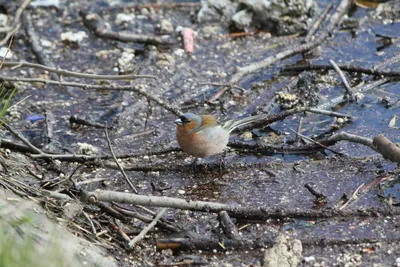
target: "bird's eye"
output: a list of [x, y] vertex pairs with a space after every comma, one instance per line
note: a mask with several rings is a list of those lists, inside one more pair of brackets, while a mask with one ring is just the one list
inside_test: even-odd
[[180, 119], [183, 124], [191, 122], [189, 121], [191, 120], [185, 117], [186, 116], [181, 116]]

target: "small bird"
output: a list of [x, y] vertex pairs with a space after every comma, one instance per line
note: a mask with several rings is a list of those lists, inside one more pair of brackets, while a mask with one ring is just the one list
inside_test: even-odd
[[197, 158], [202, 158], [221, 153], [227, 146], [231, 132], [235, 129], [239, 127], [265, 118], [265, 115], [257, 115], [235, 120], [229, 120], [221, 125], [218, 124], [214, 116], [210, 115], [198, 115], [191, 113], [186, 113], [174, 122], [177, 124], [177, 132], [176, 134], [178, 143], [183, 151]]

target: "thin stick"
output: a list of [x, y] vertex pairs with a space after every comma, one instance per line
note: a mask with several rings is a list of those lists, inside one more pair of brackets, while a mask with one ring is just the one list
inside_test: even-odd
[[92, 232], [95, 236], [97, 233], [97, 232], [92, 220], [91, 219], [89, 215], [84, 211], [82, 211], [83, 214], [87, 220], [88, 220], [92, 230]]
[[11, 77], [1, 76], [0, 74], [0, 78], [6, 81], [27, 82], [33, 83], [37, 82], [46, 84], [67, 86], [78, 87], [86, 89], [101, 90], [117, 90], [132, 91], [137, 93], [155, 102], [162, 107], [179, 117], [183, 114], [177, 107], [162, 100], [158, 97], [139, 88], [134, 85], [121, 85], [123, 86], [113, 84], [109, 85], [99, 85], [85, 84], [73, 82], [67, 82], [63, 81], [62, 84], [59, 81], [42, 79], [32, 78], [27, 78]]
[[137, 195], [130, 193], [107, 191], [100, 191], [98, 190], [93, 192], [87, 192], [82, 197], [90, 203], [102, 203], [98, 201], [113, 202], [111, 201], [136, 205], [143, 205], [157, 207], [179, 209], [212, 213], [217, 213], [224, 210], [232, 217], [245, 220], [265, 220], [271, 218], [300, 217], [317, 218], [367, 216], [378, 213], [384, 214], [388, 214], [385, 208], [377, 210], [376, 208], [370, 209], [351, 211], [347, 212], [333, 209], [325, 209], [321, 210], [305, 209], [300, 210], [296, 209], [278, 209], [259, 206], [244, 206], [232, 204], [226, 204], [214, 202], [198, 201], [170, 197], [150, 196]]
[[356, 189], [352, 195], [348, 200], [347, 202], [342, 205], [339, 209], [340, 210], [342, 210], [349, 205], [352, 200], [355, 200], [359, 191], [365, 184], [364, 183], [362, 184]]
[[347, 95], [351, 98], [352, 96], [352, 91], [351, 87], [348, 82], [343, 72], [342, 71], [335, 62], [331, 59], [330, 58], [329, 63], [335, 70], [339, 75], [345, 87]]
[[289, 129], [298, 136], [300, 136], [305, 139], [322, 147], [325, 149], [330, 151], [336, 154], [343, 156], [343, 153], [337, 152], [318, 142], [292, 129]]
[[107, 120], [105, 123], [106, 127], [105, 128], [105, 133], [107, 141], [108, 146], [111, 154], [116, 164], [121, 172], [123, 176], [134, 193], [138, 194], [138, 192], [137, 190], [130, 180], [127, 176], [124, 170], [118, 161], [113, 150], [110, 139], [108, 133], [107, 124]]
[[29, 5], [31, 1], [32, 0], [25, 0], [22, 4], [18, 9], [16, 12], [14, 19], [13, 25], [17, 24], [20, 20], [21, 16], [23, 12]]
[[1, 70], [3, 66], [8, 54], [11, 49], [12, 43], [13, 43], [14, 33], [11, 37], [8, 47], [8, 48], [2, 60], [0, 67]]
[[302, 116], [300, 116], [299, 121], [297, 128], [296, 137], [296, 142], [299, 143], [300, 137], [299, 139], [300, 135], [299, 133], [301, 132], [302, 124], [303, 126], [304, 115]]
[[12, 31], [8, 32], [4, 38], [0, 41], [0, 46], [3, 46], [13, 35], [14, 37], [14, 34], [18, 31], [21, 26], [21, 23], [18, 23]]
[[19, 68], [25, 67], [29, 68], [38, 69], [46, 71], [57, 74], [59, 77], [62, 76], [74, 77], [79, 78], [97, 80], [131, 80], [140, 78], [157, 79], [157, 77], [153, 75], [139, 75], [135, 74], [121, 75], [111, 75], [91, 74], [71, 71], [63, 69], [56, 67], [55, 68], [44, 65], [33, 63], [22, 61], [18, 62], [5, 62], [4, 67], [9, 67], [14, 70], [14, 69]]
[[129, 242], [128, 247], [130, 248], [134, 247], [136, 243], [143, 239], [148, 232], [154, 227], [166, 211], [168, 209], [164, 208], [157, 214], [157, 215], [150, 224], [141, 231], [141, 233]]
[[308, 32], [304, 40], [305, 42], [309, 42], [319, 27], [326, 17], [329, 11], [332, 9], [333, 5], [332, 3], [329, 3], [317, 19]]
[[42, 155], [46, 153], [44, 153], [39, 149], [30, 143], [29, 141], [16, 131], [9, 125], [7, 123], [0, 119], [0, 123], [10, 132], [23, 142], [26, 145], [36, 153]]
[[[370, 67], [372, 68], [355, 66], [347, 64], [341, 64], [343, 65], [338, 65], [341, 70], [352, 73], [362, 73], [367, 75], [380, 76], [391, 77], [396, 78], [400, 77], [400, 71], [388, 70], [382, 70], [378, 68]], [[281, 68], [281, 72], [294, 72], [299, 73], [305, 71], [325, 71], [334, 69], [331, 65], [323, 64], [305, 64], [303, 65], [299, 65], [285, 66]]]
[[109, 180], [108, 178], [95, 178], [91, 179], [78, 182], [76, 182], [76, 186], [86, 185], [92, 183], [101, 182]]

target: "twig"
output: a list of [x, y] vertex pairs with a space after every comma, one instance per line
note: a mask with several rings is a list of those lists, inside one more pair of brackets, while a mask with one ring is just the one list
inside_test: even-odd
[[398, 55], [393, 56], [389, 58], [388, 58], [382, 62], [378, 63], [379, 64], [375, 65], [373, 69], [376, 70], [381, 70], [387, 66], [395, 63], [399, 61], [400, 61], [400, 54], [396, 54]]
[[187, 250], [196, 251], [200, 250], [203, 251], [212, 251], [216, 250], [225, 252], [228, 250], [233, 250], [238, 251], [247, 250], [270, 247], [274, 244], [273, 238], [266, 238], [260, 241], [258, 237], [257, 240], [242, 239], [238, 240], [227, 239], [221, 240], [204, 237], [199, 238], [179, 238], [161, 239], [157, 239], [156, 246], [157, 250], [169, 249], [183, 251], [189, 251]]
[[137, 194], [138, 194], [138, 192], [137, 190], [130, 180], [127, 176], [124, 170], [120, 164], [117, 158], [116, 157], [112, 147], [110, 139], [108, 133], [107, 126], [107, 122], [105, 122], [106, 127], [105, 128], [105, 133], [107, 141], [108, 146], [113, 158], [115, 162], [122, 174], [124, 178], [130, 187], [133, 192]]
[[46, 130], [46, 131], [48, 142], [52, 142], [51, 141], [53, 138], [53, 128], [54, 116], [51, 110], [46, 110], [45, 114]]
[[304, 40], [306, 43], [310, 41], [315, 33], [318, 29], [321, 24], [325, 19], [330, 10], [331, 10], [333, 6], [334, 5], [330, 2], [325, 8], [312, 26], [309, 30]]
[[12, 35], [10, 40], [9, 43], [7, 50], [2, 60], [0, 66], [0, 68], [1, 70], [3, 66], [8, 54], [11, 50], [11, 48], [13, 41], [14, 35]]
[[9, 125], [7, 123], [0, 119], [0, 123], [11, 133], [17, 137], [19, 139], [32, 150], [36, 153], [39, 154], [44, 154], [41, 150], [37, 148], [29, 142], [29, 141], [16, 131]]
[[238, 236], [238, 232], [236, 227], [232, 221], [229, 215], [226, 211], [221, 211], [218, 215], [218, 219], [220, 223], [220, 225], [224, 233], [228, 239], [237, 239]]
[[318, 192], [313, 188], [312, 187], [310, 184], [306, 183], [304, 186], [311, 194], [317, 198], [317, 200], [325, 200], [327, 197], [323, 194]]
[[296, 114], [296, 113], [309, 112], [336, 117], [346, 118], [353, 119], [354, 117], [350, 115], [331, 111], [321, 109], [306, 107], [298, 107], [284, 111], [280, 113], [267, 116], [265, 116], [265, 118], [255, 122], [256, 123], [249, 124], [239, 128], [239, 131], [242, 132], [246, 130], [255, 128], [260, 127], [265, 127], [265, 126], [274, 122], [282, 120], [289, 116]]
[[178, 8], [196, 8], [200, 7], [200, 3], [196, 2], [176, 2], [174, 3], [159, 3], [139, 4], [129, 4], [121, 6], [119, 5], [114, 5], [106, 8], [107, 10], [122, 9], [134, 9], [139, 10], [143, 8], [163, 9]]
[[359, 191], [365, 184], [364, 183], [362, 184], [354, 191], [352, 195], [339, 209], [340, 210], [342, 210], [350, 204], [353, 200], [357, 199], [357, 195]]
[[[142, 221], [146, 223], [150, 223], [153, 219], [152, 218], [130, 210], [124, 209], [118, 206], [114, 206], [114, 209], [126, 216], [132, 217]], [[164, 222], [160, 220], [160, 221], [157, 222], [157, 226], [171, 232], [179, 232], [182, 230], [175, 226], [174, 226], [169, 223]]]
[[21, 25], [19, 22], [14, 28], [14, 29], [7, 33], [5, 37], [0, 41], [0, 46], [2, 46], [7, 43], [10, 38], [20, 29]]
[[131, 240], [128, 235], [124, 232], [120, 225], [115, 224], [110, 222], [110, 224], [111, 228], [119, 233], [125, 241], [130, 242]]
[[24, 11], [29, 5], [31, 1], [32, 0], [25, 0], [22, 4], [17, 10], [15, 15], [13, 24], [15, 25], [16, 24], [20, 21], [21, 16]]
[[[54, 67], [54, 63], [47, 58], [46, 59], [45, 53], [39, 39], [39, 36], [35, 31], [32, 21], [31, 16], [29, 12], [27, 12], [23, 14], [22, 19], [27, 37], [29, 41], [31, 49], [33, 53], [36, 57], [37, 62], [39, 62], [39, 63], [47, 66]], [[51, 73], [53, 79], [57, 79], [57, 75], [53, 73]], [[59, 75], [59, 79], [61, 79]]]
[[205, 85], [222, 86], [226, 86], [238, 89], [242, 91], [246, 91], [247, 90], [239, 86], [232, 84], [221, 83], [215, 82], [200, 82], [197, 84], [201, 85]]
[[300, 210], [296, 209], [292, 210], [288, 209], [270, 209], [262, 207], [231, 205], [216, 202], [196, 201], [169, 197], [149, 196], [137, 195], [129, 193], [109, 191], [96, 191], [92, 192], [86, 192], [83, 198], [90, 203], [100, 203], [99, 201], [126, 203], [128, 204], [149, 206], [171, 208], [212, 213], [216, 213], [226, 210], [230, 216], [243, 220], [266, 220], [270, 218], [283, 218], [285, 217], [296, 218], [300, 217], [315, 218], [348, 217], [355, 216], [375, 216], [377, 213], [388, 214], [387, 210], [376, 209], [376, 208], [347, 212], [330, 209], [316, 210], [308, 210], [304, 209]]
[[142, 232], [129, 242], [128, 246], [129, 248], [133, 248], [137, 242], [138, 242], [143, 239], [148, 232], [154, 227], [166, 211], [168, 209], [164, 208], [163, 208], [157, 215], [151, 223], [141, 231]]
[[98, 37], [100, 38], [120, 41], [125, 42], [135, 42], [160, 45], [160, 44], [169, 45], [176, 43], [176, 41], [169, 38], [168, 39], [156, 36], [154, 36], [124, 32], [119, 32], [113, 31], [109, 29], [105, 26], [106, 24], [100, 16], [94, 13], [88, 13], [82, 10], [78, 13], [83, 19], [84, 25]]
[[87, 220], [88, 220], [92, 230], [92, 232], [95, 236], [97, 233], [97, 232], [92, 220], [91, 219], [89, 215], [84, 211], [82, 211], [83, 214]]
[[314, 140], [292, 129], [289, 129], [298, 136], [300, 136], [305, 139], [320, 146], [325, 149], [330, 151], [338, 155], [344, 156], [342, 155], [344, 154], [333, 150], [322, 144], [317, 141]]
[[86, 180], [74, 183], [77, 185], [75, 186], [79, 186], [86, 185], [92, 183], [101, 182], [109, 180], [109, 178], [95, 178], [87, 180]]
[[8, 39], [16, 33], [14, 32], [17, 32], [21, 26], [20, 20], [21, 16], [24, 11], [28, 6], [30, 4], [31, 0], [25, 0], [20, 6], [17, 10], [15, 14], [14, 19], [11, 25], [11, 26], [5, 28], [3, 32], [7, 32], [6, 36], [0, 41], [0, 46], [4, 45], [7, 41], [8, 43]]
[[73, 199], [69, 196], [65, 194], [53, 191], [47, 190], [41, 190], [41, 193], [45, 196], [51, 198], [53, 198], [62, 200], [66, 200], [69, 201]]
[[[396, 78], [400, 77], [400, 71], [390, 71], [380, 70], [372, 68], [367, 68], [349, 65], [347, 64], [338, 65], [338, 67], [343, 71], [354, 73], [363, 73], [369, 75], [378, 76], [391, 77]], [[320, 71], [334, 70], [333, 66], [324, 64], [312, 64], [314, 65], [307, 64], [309, 65], [287, 66], [283, 67], [280, 72], [294, 72], [311, 71], [315, 70]]]
[[[109, 206], [104, 203], [100, 202], [96, 203], [95, 203], [100, 209], [104, 211], [108, 214], [115, 218], [126, 221], [127, 219], [124, 215], [117, 211], [112, 207]], [[81, 189], [82, 193], [83, 192], [85, 191]]]
[[327, 147], [335, 144], [340, 141], [347, 141], [361, 144], [365, 145], [378, 152], [376, 148], [373, 144], [373, 140], [369, 138], [364, 137], [351, 134], [345, 132], [341, 132], [326, 139], [319, 140], [319, 145], [314, 144], [301, 146], [292, 147], [272, 146], [264, 145], [257, 143], [258, 144], [238, 143], [239, 142], [231, 143], [233, 142], [227, 143], [229, 147], [237, 149], [242, 149], [248, 152], [257, 153], [261, 152], [265, 154], [275, 154], [302, 153], [315, 151], [321, 148], [321, 144]]
[[[7, 139], [0, 138], [0, 147], [15, 150], [24, 153], [32, 153], [31, 158], [40, 158], [57, 159], [61, 161], [65, 161], [74, 162], [84, 163], [89, 161], [102, 160], [112, 159], [112, 155], [92, 155], [70, 154], [52, 154], [49, 152], [38, 153], [38, 148], [32, 148], [33, 146], [32, 144], [28, 145], [19, 144], [14, 142]], [[172, 147], [174, 148], [170, 148], [158, 151], [151, 151], [141, 152], [129, 154], [116, 155], [116, 157], [122, 159], [126, 158], [147, 156], [168, 154], [172, 152], [181, 151], [181, 148]], [[26, 139], [24, 140], [29, 143]]]
[[343, 141], [347, 141], [355, 143], [357, 143], [365, 145], [376, 151], [377, 151], [377, 148], [374, 146], [373, 141], [372, 139], [356, 135], [350, 134], [346, 132], [341, 132], [328, 138], [328, 141], [334, 142]]
[[[81, 118], [75, 115], [72, 115], [69, 120], [70, 123], [73, 124], [77, 124], [81, 125], [90, 126], [95, 128], [99, 128], [104, 129], [106, 126], [103, 124], [92, 121], [88, 119]], [[113, 127], [112, 126], [108, 126], [108, 129], [113, 129]]]
[[[46, 71], [57, 74], [59, 77], [63, 76], [80, 78], [84, 79], [99, 80], [131, 80], [140, 78], [157, 79], [157, 77], [153, 75], [139, 75], [135, 74], [119, 75], [111, 75], [91, 74], [87, 73], [75, 72], [59, 68], [60, 67], [52, 67], [40, 64], [33, 63], [29, 62], [21, 61], [19, 62], [5, 62], [3, 67], [9, 67], [14, 70], [14, 69], [19, 68], [25, 67], [29, 68], [38, 69]], [[58, 85], [61, 82], [57, 81]], [[63, 81], [63, 85], [65, 85], [64, 83]]]
[[296, 135], [296, 143], [298, 143], [299, 145], [300, 141], [300, 133], [303, 125], [304, 115], [303, 115], [301, 116], [300, 116], [297, 128]]
[[395, 144], [385, 137], [385, 136], [381, 134], [377, 136], [376, 136], [373, 141], [373, 145], [375, 146], [377, 151], [385, 158], [390, 160], [394, 162], [400, 163], [400, 148]]
[[[117, 90], [132, 91], [137, 93], [155, 102], [162, 107], [179, 117], [183, 114], [177, 107], [162, 100], [158, 97], [141, 89], [134, 85], [98, 85], [86, 84], [71, 82], [63, 82], [62, 85], [67, 86], [78, 87], [86, 89], [101, 90]], [[33, 78], [28, 78], [8, 77], [0, 75], [0, 80], [2, 79], [7, 81], [28, 82], [33, 83], [37, 82], [47, 84], [57, 85], [61, 85], [59, 81], [50, 80]]]
[[335, 62], [331, 59], [330, 58], [329, 63], [339, 75], [345, 87], [347, 95], [351, 98], [352, 98], [352, 90], [346, 78], [341, 70]]

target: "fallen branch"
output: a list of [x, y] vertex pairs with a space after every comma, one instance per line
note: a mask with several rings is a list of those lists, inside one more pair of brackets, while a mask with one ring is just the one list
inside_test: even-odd
[[160, 250], [171, 249], [173, 250], [186, 251], [190, 250], [195, 251], [201, 250], [204, 251], [213, 251], [215, 250], [220, 251], [235, 250], [239, 251], [270, 247], [274, 245], [274, 240], [270, 238], [263, 240], [250, 240], [246, 239], [236, 240], [229, 239], [225, 240], [220, 240], [204, 237], [200, 238], [182, 238], [160, 239], [156, 240], [156, 248]]
[[383, 157], [397, 163], [400, 163], [400, 148], [395, 144], [391, 142], [391, 141], [381, 134], [381, 135], [376, 136], [373, 141], [373, 145], [375, 146], [377, 151], [382, 154]]
[[218, 219], [220, 223], [220, 227], [221, 227], [224, 233], [228, 239], [237, 239], [239, 234], [237, 229], [235, 225], [232, 221], [229, 215], [226, 211], [220, 211], [218, 215]]
[[[140, 214], [140, 213], [129, 210], [127, 210], [117, 206], [113, 206], [114, 209], [124, 215], [127, 216], [135, 218], [146, 223], [150, 223], [153, 219], [151, 217]], [[183, 230], [169, 223], [164, 222], [160, 220], [161, 221], [158, 221], [156, 225], [161, 228], [171, 232], [180, 232]]]
[[10, 38], [18, 31], [21, 26], [21, 16], [26, 8], [28, 7], [31, 1], [32, 0], [25, 0], [19, 7], [16, 12], [13, 20], [11, 24], [0, 28], [0, 33], [6, 33], [6, 36], [1, 40], [0, 41], [0, 46], [2, 46], [7, 43]]
[[347, 96], [351, 98], [352, 98], [352, 91], [351, 87], [348, 82], [344, 74], [338, 65], [331, 59], [330, 58], [329, 63], [339, 75], [345, 87]]
[[128, 184], [133, 192], [137, 194], [139, 193], [125, 172], [123, 168], [116, 157], [112, 146], [111, 144], [111, 140], [110, 140], [107, 128], [107, 122], [105, 122], [106, 127], [105, 128], [105, 134], [108, 146], [108, 147], [116, 165], [117, 165], [125, 180]]
[[115, 90], [132, 91], [141, 95], [150, 100], [154, 101], [162, 107], [179, 117], [183, 114], [177, 107], [166, 102], [162, 100], [158, 97], [153, 94], [149, 93], [142, 89], [134, 85], [117, 85], [113, 84], [105, 85], [101, 85], [85, 84], [73, 82], [64, 82], [60, 83], [59, 81], [42, 79], [34, 78], [29, 78], [9, 77], [0, 75], [0, 80], [21, 82], [25, 82], [36, 83], [36, 82], [53, 85], [78, 87], [86, 89], [101, 90]]
[[[0, 138], [0, 147], [16, 151], [23, 153], [30, 153], [32, 158], [55, 159], [62, 161], [76, 162], [83, 163], [89, 162], [97, 160], [105, 160], [112, 159], [112, 155], [93, 155], [71, 154], [53, 154], [47, 151], [41, 151], [44, 153], [38, 153], [37, 148], [32, 145], [27, 145], [16, 143], [10, 140]], [[164, 150], [154, 151], [147, 151], [135, 153], [127, 154], [116, 155], [116, 157], [121, 159], [128, 158], [157, 155], [167, 154], [172, 152], [181, 151], [181, 148], [169, 148]], [[28, 143], [30, 142], [25, 139]]]
[[329, 3], [321, 13], [317, 19], [308, 32], [304, 40], [306, 43], [310, 41], [314, 36], [315, 33], [318, 29], [322, 22], [326, 19], [327, 15], [330, 11], [332, 9], [333, 5], [332, 3]]
[[138, 235], [133, 239], [129, 242], [128, 246], [129, 248], [133, 248], [137, 242], [138, 242], [143, 239], [148, 232], [154, 227], [166, 211], [168, 209], [164, 208], [157, 214], [157, 215], [151, 223], [141, 231], [139, 235]]
[[240, 132], [242, 132], [246, 130], [255, 128], [260, 127], [265, 127], [265, 126], [274, 122], [282, 120], [289, 116], [293, 115], [297, 113], [308, 112], [337, 117], [352, 119], [354, 118], [353, 116], [346, 114], [331, 111], [314, 108], [304, 107], [297, 107], [292, 109], [284, 111], [280, 113], [267, 116], [265, 116], [265, 118], [258, 121], [254, 123], [238, 128]]
[[[352, 73], [362, 73], [367, 75], [380, 76], [397, 78], [400, 77], [400, 71], [392, 71], [380, 70], [373, 68], [366, 68], [357, 66], [353, 66], [348, 64], [337, 65], [343, 71], [349, 72]], [[333, 66], [324, 64], [306, 64], [308, 65], [286, 66], [282, 67], [281, 72], [294, 72], [299, 73], [303, 71], [324, 71], [333, 70], [334, 68]]]
[[[29, 12], [25, 12], [22, 16], [22, 21], [24, 25], [26, 35], [32, 51], [35, 56], [37, 61], [41, 64], [52, 67], [54, 67], [54, 63], [50, 61], [50, 60], [46, 58], [45, 53], [42, 46], [40, 42], [40, 35], [38, 35], [34, 28], [30, 13]], [[54, 73], [52, 73], [52, 77], [53, 79], [57, 79], [57, 75]]]
[[83, 19], [84, 25], [98, 37], [100, 38], [120, 41], [125, 42], [134, 42], [152, 44], [158, 44], [171, 45], [177, 43], [175, 40], [171, 40], [171, 38], [166, 39], [161, 37], [155, 36], [136, 34], [125, 32], [119, 32], [113, 31], [107, 28], [106, 23], [101, 19], [99, 15], [93, 13], [89, 13], [81, 10], [79, 13]]
[[[58, 77], [64, 76], [80, 78], [84, 79], [99, 80], [130, 80], [142, 78], [157, 79], [157, 77], [153, 75], [138, 75], [134, 73], [125, 75], [112, 75], [92, 74], [79, 72], [75, 72], [63, 69], [59, 67], [53, 67], [45, 65], [28, 62], [23, 61], [15, 62], [7, 61], [4, 63], [4, 67], [8, 67], [13, 70], [19, 68], [24, 68], [24, 67], [33, 69], [37, 69], [50, 72], [51, 73], [55, 73]], [[43, 83], [51, 84], [52, 80], [45, 80], [41, 79]], [[22, 79], [24, 78], [19, 78], [15, 77], [15, 79]], [[41, 82], [39, 78], [39, 80], [33, 82]], [[61, 85], [66, 85], [63, 81]], [[55, 81], [59, 84], [60, 84], [60, 81]], [[1, 78], [7, 78], [6, 76]], [[20, 81], [25, 81], [23, 80], [17, 80]]]
[[297, 218], [301, 217], [310, 218], [352, 217], [353, 216], [378, 216], [378, 214], [393, 214], [392, 212], [385, 210], [372, 208], [354, 211], [341, 211], [333, 209], [314, 210], [300, 209], [291, 210], [287, 209], [270, 209], [262, 207], [231, 205], [216, 202], [196, 201], [170, 197], [150, 196], [138, 195], [129, 193], [110, 191], [84, 192], [82, 196], [88, 203], [98, 203], [99, 201], [125, 203], [128, 204], [179, 209], [212, 213], [218, 213], [222, 211], [226, 211], [232, 217], [242, 220], [253, 220], [264, 221], [268, 219]]

